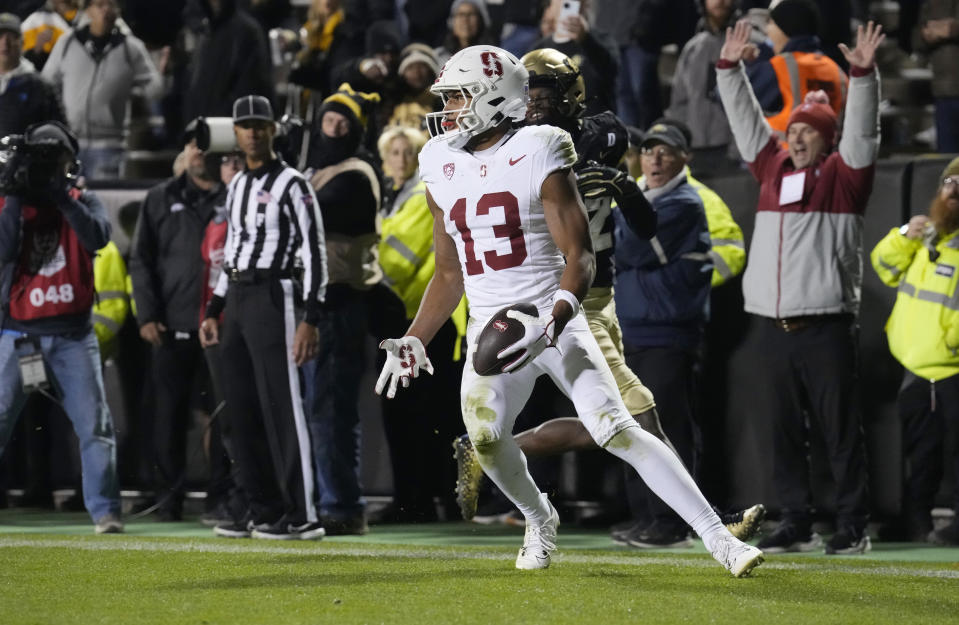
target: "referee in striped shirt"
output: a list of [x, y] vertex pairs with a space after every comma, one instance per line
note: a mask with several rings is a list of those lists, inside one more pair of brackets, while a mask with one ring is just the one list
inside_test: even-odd
[[[227, 198], [228, 228], [223, 270], [199, 331], [203, 346], [220, 343], [222, 375], [239, 485], [247, 493], [250, 507], [246, 518], [217, 526], [213, 531], [219, 536], [276, 539], [317, 539], [325, 535], [315, 508], [311, 447], [303, 407], [298, 367], [316, 355], [319, 337], [317, 322], [326, 287], [327, 273], [323, 225], [313, 190], [300, 173], [279, 159], [271, 147], [276, 130], [270, 101], [261, 96], [243, 96], [234, 102], [233, 117], [236, 142], [246, 158], [246, 169], [235, 176], [229, 185]], [[293, 279], [294, 259], [298, 255], [303, 264], [302, 293], [297, 293]], [[223, 312], [222, 328], [218, 320]]]

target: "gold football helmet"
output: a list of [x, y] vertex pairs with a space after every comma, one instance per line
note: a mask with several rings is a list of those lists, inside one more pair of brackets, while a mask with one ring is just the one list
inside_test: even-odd
[[556, 108], [559, 115], [571, 119], [575, 119], [581, 116], [585, 110], [585, 84], [580, 69], [570, 57], [552, 48], [541, 48], [529, 52], [522, 57], [521, 61], [529, 73], [529, 88], [546, 87], [555, 89], [557, 98]]

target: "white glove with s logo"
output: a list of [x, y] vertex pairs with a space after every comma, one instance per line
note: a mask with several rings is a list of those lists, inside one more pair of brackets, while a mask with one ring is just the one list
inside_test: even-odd
[[398, 381], [405, 388], [409, 388], [410, 380], [419, 376], [420, 369], [433, 375], [433, 368], [422, 343], [416, 336], [405, 336], [397, 339], [386, 339], [380, 343], [379, 347], [387, 352], [387, 358], [375, 386], [375, 392], [380, 396], [388, 381], [387, 397], [391, 399], [395, 397]]
[[546, 348], [555, 346], [556, 334], [555, 320], [551, 314], [538, 317], [515, 310], [509, 310], [505, 315], [522, 323], [525, 330], [524, 336], [496, 354], [500, 358], [506, 358], [514, 354], [520, 354], [515, 360], [503, 368], [503, 373], [508, 373], [518, 370], [533, 360]]

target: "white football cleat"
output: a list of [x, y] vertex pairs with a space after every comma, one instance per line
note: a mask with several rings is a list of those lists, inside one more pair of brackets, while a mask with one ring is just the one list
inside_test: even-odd
[[515, 565], [517, 569], [528, 570], [544, 569], [550, 566], [550, 554], [557, 548], [555, 544], [559, 522], [559, 516], [553, 505], [549, 502], [547, 498], [543, 495], [549, 509], [550, 514], [546, 522], [538, 526], [531, 525], [527, 522], [523, 547], [519, 551]]
[[711, 551], [711, 555], [728, 570], [735, 577], [743, 577], [747, 575], [764, 561], [764, 553], [757, 548], [743, 542], [732, 536], [722, 536]]

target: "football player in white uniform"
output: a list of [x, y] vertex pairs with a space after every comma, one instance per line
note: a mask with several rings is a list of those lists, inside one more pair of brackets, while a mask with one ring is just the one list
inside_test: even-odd
[[[576, 63], [558, 50], [546, 48], [531, 51], [520, 59], [529, 73], [530, 99], [526, 120], [527, 124], [556, 126], [569, 132], [574, 141], [578, 159], [574, 167], [579, 191], [586, 207], [596, 265], [595, 276], [586, 297], [582, 301], [582, 309], [614, 377], [626, 407], [641, 426], [672, 447], [661, 425], [652, 393], [626, 364], [613, 295], [613, 202], [637, 236], [650, 239], [655, 233], [656, 218], [652, 208], [635, 182], [616, 167], [627, 148], [628, 130], [615, 114], [609, 111], [584, 118], [586, 93], [584, 80]], [[570, 451], [596, 449], [596, 443], [578, 418], [555, 418], [515, 435], [516, 442], [528, 458], [550, 456]], [[464, 435], [453, 442], [458, 467], [457, 498], [464, 518], [468, 520], [474, 517], [483, 472], [468, 437]], [[748, 540], [756, 534], [765, 515], [765, 507], [759, 504], [721, 517], [732, 534], [741, 540]], [[685, 536], [680, 542], [671, 543], [672, 537], [658, 538], [627, 528], [612, 532], [614, 541], [638, 547], [669, 547], [693, 545]]]
[[[382, 341], [388, 357], [376, 384], [376, 391], [394, 397], [398, 383], [406, 387], [422, 371], [433, 371], [424, 347], [453, 311], [464, 291], [471, 304], [467, 359], [460, 391], [464, 422], [484, 471], [526, 517], [526, 535], [516, 560], [517, 569], [548, 568], [559, 519], [555, 509], [534, 482], [512, 434], [514, 419], [529, 397], [537, 376], [547, 374], [572, 401], [581, 420], [599, 445], [632, 465], [657, 495], [670, 505], [702, 538], [707, 548], [735, 577], [745, 575], [763, 560], [762, 552], [731, 536], [675, 455], [664, 443], [640, 428], [623, 403], [611, 372], [579, 309], [596, 272], [586, 215], [571, 170], [577, 156], [569, 133], [550, 126], [513, 127], [513, 121], [523, 121], [527, 109], [528, 73], [518, 59], [507, 51], [491, 46], [473, 46], [460, 51], [447, 62], [431, 90], [444, 99], [444, 111], [430, 115], [434, 137], [420, 153], [420, 169], [433, 217], [436, 271], [406, 336]], [[472, 353], [479, 330], [497, 310], [519, 301], [533, 302], [539, 311], [538, 317], [513, 311], [507, 314], [525, 325], [525, 335], [500, 355], [520, 355], [502, 374], [481, 378], [472, 368]]]

